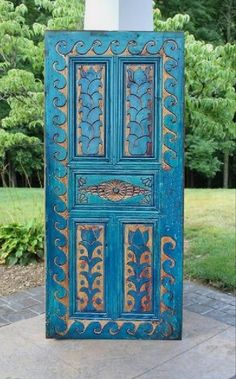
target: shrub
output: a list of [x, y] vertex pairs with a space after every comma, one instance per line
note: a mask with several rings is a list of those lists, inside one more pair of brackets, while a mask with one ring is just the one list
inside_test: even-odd
[[4, 225], [0, 225], [0, 263], [3, 264], [4, 263], [11, 266], [17, 264], [26, 265], [37, 262], [43, 259], [44, 251], [44, 239], [43, 228], [41, 224], [34, 222], [26, 225], [15, 223]]

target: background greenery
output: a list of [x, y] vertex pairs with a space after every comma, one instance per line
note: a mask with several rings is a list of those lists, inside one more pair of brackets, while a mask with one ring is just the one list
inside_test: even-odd
[[[155, 30], [185, 30], [186, 44], [186, 109], [185, 117], [186, 131], [186, 183], [188, 187], [221, 186], [234, 186], [233, 180], [236, 162], [233, 156], [235, 148], [235, 72], [233, 68], [236, 58], [236, 47], [234, 43], [236, 38], [236, 0], [226, 0], [222, 3], [218, 0], [155, 0], [154, 5], [154, 16]], [[43, 186], [43, 99], [44, 33], [46, 29], [83, 29], [84, 0], [14, 0], [10, 1], [0, 0], [0, 37], [1, 41], [0, 54], [0, 186]]]

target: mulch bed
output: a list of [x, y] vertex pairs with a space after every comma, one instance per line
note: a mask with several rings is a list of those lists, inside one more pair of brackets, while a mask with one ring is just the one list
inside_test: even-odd
[[10, 267], [4, 265], [0, 265], [0, 296], [4, 296], [7, 295], [24, 290], [25, 289], [40, 286], [44, 284], [44, 263], [40, 263], [36, 264], [30, 264], [27, 266], [22, 266], [18, 265]]

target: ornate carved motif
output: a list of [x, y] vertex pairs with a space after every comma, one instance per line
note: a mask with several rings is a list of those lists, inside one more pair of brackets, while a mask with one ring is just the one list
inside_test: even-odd
[[80, 65], [77, 72], [78, 82], [78, 99], [79, 103], [78, 112], [78, 143], [77, 147], [79, 156], [104, 156], [104, 110], [103, 108], [104, 96], [105, 74], [104, 76], [105, 66], [103, 65]]
[[[115, 180], [110, 180], [106, 182], [103, 182], [99, 184], [85, 187], [83, 186], [79, 186], [79, 192], [81, 197], [81, 194], [90, 193], [99, 196], [100, 198], [114, 202], [118, 202], [124, 200], [140, 195], [150, 195], [150, 190], [139, 186], [136, 186], [130, 183], [121, 180], [113, 179]], [[80, 198], [82, 201], [84, 200]]]
[[124, 154], [126, 156], [138, 156], [149, 157], [153, 155], [153, 114], [154, 84], [154, 69], [153, 65], [136, 65], [132, 64], [127, 66], [126, 71], [126, 95], [127, 99], [126, 110], [126, 117], [125, 138], [124, 145], [125, 149]]
[[163, 300], [161, 303], [161, 312], [165, 312], [167, 310], [173, 310], [173, 301], [174, 299], [172, 291], [173, 285], [175, 281], [175, 278], [172, 272], [175, 266], [175, 259], [172, 255], [176, 247], [176, 241], [171, 237], [167, 236], [163, 236], [161, 240], [161, 295]]
[[152, 254], [153, 248], [152, 243], [152, 226], [148, 226], [136, 224], [134, 225], [128, 223], [125, 227], [125, 286], [124, 290], [125, 296], [124, 312], [133, 312], [140, 313], [152, 311], [152, 282], [153, 278], [152, 273]]
[[[163, 104], [165, 108], [164, 114], [163, 147], [163, 168], [169, 170], [173, 167], [176, 154], [175, 142], [177, 138], [177, 114], [174, 109], [178, 99], [172, 92], [176, 82], [175, 72], [178, 62], [176, 55], [178, 51], [178, 44], [170, 38], [164, 39], [153, 34], [153, 40], [148, 34], [148, 39], [132, 39], [115, 40], [110, 37], [105, 37], [103, 41], [95, 39], [93, 35], [88, 36], [87, 41], [77, 39], [77, 33], [73, 33], [73, 38], [56, 40], [55, 51], [50, 57], [50, 68], [54, 81], [50, 96], [50, 100], [53, 105], [53, 113], [49, 121], [52, 139], [54, 144], [52, 157], [55, 161], [52, 176], [52, 212], [54, 227], [52, 234], [54, 239], [54, 262], [50, 264], [50, 281], [53, 281], [54, 303], [54, 313], [47, 312], [48, 335], [60, 338], [68, 338], [77, 336], [83, 338], [94, 336], [122, 338], [128, 335], [132, 338], [138, 337], [155, 338], [175, 338], [175, 329], [176, 317], [172, 311], [162, 309], [160, 320], [134, 320], [130, 321], [94, 320], [73, 320], [69, 316], [68, 253], [68, 175], [67, 171], [68, 163], [68, 116], [67, 112], [68, 86], [68, 61], [71, 56], [83, 56], [87, 53], [91, 56], [114, 55], [128, 55], [162, 56], [164, 63]], [[174, 295], [173, 280], [164, 275], [172, 275], [173, 264], [170, 258], [162, 262], [162, 288], [161, 301], [168, 309]], [[170, 237], [163, 237], [169, 238], [174, 251], [175, 241]], [[165, 250], [166, 242], [165, 238], [161, 247]], [[48, 42], [54, 44], [54, 38]]]
[[177, 107], [178, 99], [175, 94], [175, 90], [177, 85], [176, 75], [177, 75], [178, 62], [176, 58], [174, 53], [177, 52], [178, 48], [176, 41], [166, 41], [163, 45], [162, 51], [164, 71], [163, 72], [163, 97], [162, 101], [163, 107], [163, 121], [162, 134], [163, 138], [162, 151], [162, 168], [167, 171], [170, 171], [176, 164], [177, 153], [176, 152], [176, 142], [178, 137], [177, 130], [179, 119], [178, 121], [177, 114]]
[[77, 288], [78, 310], [82, 312], [99, 312], [104, 311], [104, 225], [78, 225], [77, 230], [77, 242], [78, 246], [77, 251]]

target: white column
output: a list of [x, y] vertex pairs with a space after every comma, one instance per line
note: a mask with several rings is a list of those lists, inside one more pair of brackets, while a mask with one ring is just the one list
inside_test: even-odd
[[110, 31], [114, 30], [133, 31], [153, 31], [153, 17], [152, 0], [86, 0], [85, 23], [84, 30], [99, 30], [103, 31], [105, 30]]

